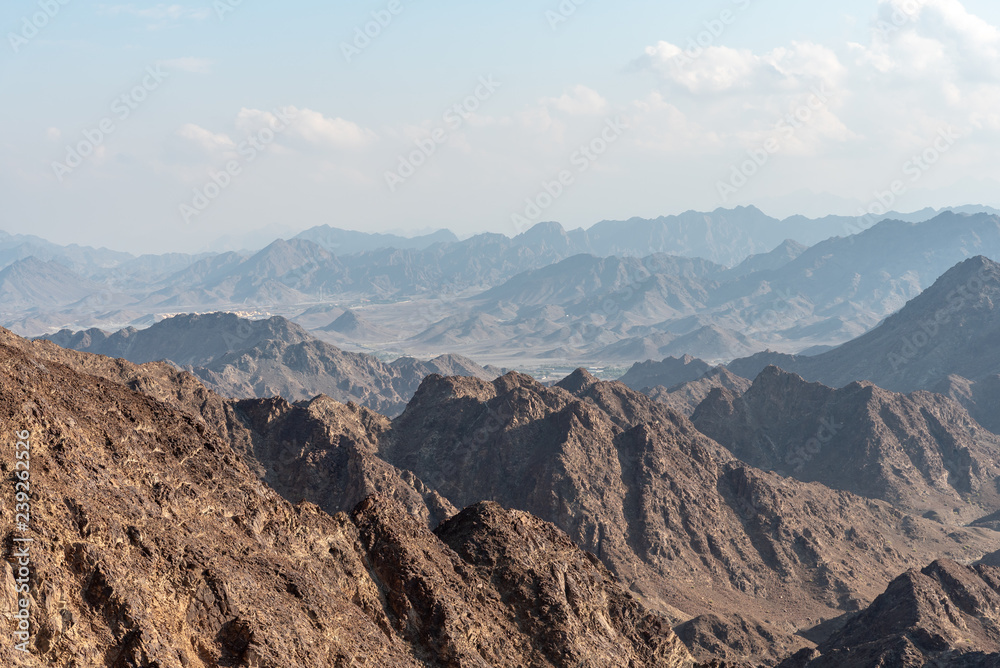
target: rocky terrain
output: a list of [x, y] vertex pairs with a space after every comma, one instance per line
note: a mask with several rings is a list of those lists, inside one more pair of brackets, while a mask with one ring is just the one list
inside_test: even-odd
[[842, 666], [896, 666], [903, 668], [934, 666], [961, 668], [987, 668], [1000, 665], [1000, 569], [984, 565], [964, 566], [949, 560], [939, 560], [920, 570], [909, 571], [898, 578], [864, 611], [851, 617], [841, 629], [815, 649], [805, 649], [781, 664], [781, 668], [838, 668]]
[[752, 385], [751, 381], [735, 375], [722, 366], [708, 370], [705, 375], [695, 380], [682, 383], [669, 388], [662, 385], [644, 389], [645, 394], [656, 401], [670, 407], [686, 416], [691, 417], [697, 408], [717, 388], [729, 391], [735, 396], [742, 396]]
[[[556, 527], [521, 512], [480, 503], [453, 517], [432, 532], [389, 498], [372, 495], [350, 513], [331, 516], [310, 503], [291, 504], [263, 484], [234, 446], [207, 427], [216, 399], [204, 394], [204, 414], [185, 412], [177, 406], [192, 402], [190, 376], [170, 378], [171, 370], [159, 364], [148, 368], [65, 351], [46, 343], [30, 344], [3, 333], [0, 349], [0, 424], [7, 435], [27, 431], [31, 448], [31, 523], [16, 536], [31, 538], [31, 655], [22, 655], [8, 641], [0, 645], [0, 662], [21, 666], [162, 666], [166, 668], [232, 666], [559, 666], [584, 664], [616, 666], [691, 666], [691, 658], [664, 618], [651, 612], [615, 582], [598, 560], [582, 552]], [[9, 616], [17, 609], [12, 566], [4, 560], [0, 609]], [[172, 404], [123, 385], [129, 375], [153, 388], [176, 390]], [[15, 529], [10, 514], [1, 521], [8, 546]], [[14, 460], [5, 458], [0, 467], [10, 482]], [[84, 366], [118, 380], [109, 380], [83, 372]]]
[[909, 512], [930, 517], [951, 516], [965, 524], [1000, 510], [1000, 467], [1000, 438], [978, 425], [956, 401], [926, 391], [905, 395], [888, 392], [868, 383], [853, 383], [839, 390], [809, 382], [772, 366], [764, 370], [743, 395], [724, 389], [713, 390], [691, 417], [698, 430], [728, 448], [739, 460], [770, 471], [889, 502]]
[[[547, 388], [526, 377], [510, 373], [492, 384], [472, 379], [428, 378], [391, 431], [379, 439], [379, 453], [389, 463], [412, 472], [460, 508], [473, 498], [485, 498], [532, 513], [561, 527], [584, 548], [598, 556], [651, 606], [670, 612], [681, 622], [707, 614], [740, 612], [767, 627], [779, 638], [864, 606], [898, 573], [928, 562], [943, 549], [958, 558], [974, 558], [996, 540], [992, 532], [964, 528], [952, 520], [946, 525], [902, 512], [890, 504], [787, 479], [745, 465], [712, 440], [703, 437], [686, 418], [617, 383], [601, 383], [579, 371], [555, 387]], [[755, 660], [773, 660], [787, 645]]]
[[763, 353], [731, 363], [728, 368], [739, 376], [752, 378], [769, 364], [834, 387], [842, 387], [857, 380], [868, 380], [883, 388], [901, 392], [929, 390], [948, 394], [965, 405], [978, 421], [995, 431], [1000, 431], [995, 405], [1000, 369], [997, 342], [1000, 338], [1000, 265], [985, 257], [979, 256], [964, 261], [947, 272], [929, 288], [872, 331], [833, 350], [811, 357]]
[[142, 330], [127, 328], [111, 334], [97, 329], [78, 332], [63, 330], [45, 338], [67, 348], [126, 359], [138, 363], [165, 360], [189, 370], [222, 395], [237, 398], [282, 396], [294, 401], [325, 394], [340, 401], [353, 401], [391, 416], [400, 413], [424, 376], [434, 373], [475, 376], [491, 380], [502, 372], [498, 369], [486, 369], [461, 356], [445, 355], [427, 362], [402, 357], [388, 364], [368, 355], [345, 351], [315, 338], [296, 324], [278, 316], [265, 320], [249, 320], [230, 313], [215, 313], [204, 315], [186, 315], [173, 317]]

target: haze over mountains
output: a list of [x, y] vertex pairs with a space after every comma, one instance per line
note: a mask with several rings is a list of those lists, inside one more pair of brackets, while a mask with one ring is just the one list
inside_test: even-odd
[[[60, 329], [143, 327], [181, 312], [237, 311], [252, 317], [279, 315], [297, 321], [331, 343], [354, 350], [431, 357], [455, 352], [488, 363], [535, 368], [555, 364], [617, 365], [686, 354], [724, 362], [768, 347], [790, 353], [840, 344], [867, 331], [930, 285], [951, 266], [976, 254], [1000, 256], [1000, 220], [990, 213], [960, 214], [945, 212], [926, 222], [829, 218], [773, 220], [752, 207], [621, 223], [601, 223], [588, 230], [565, 231], [556, 223], [543, 223], [514, 238], [486, 234], [459, 241], [444, 233], [409, 240], [318, 228], [252, 253], [132, 257], [111, 251], [59, 247], [30, 238], [6, 236], [0, 242], [0, 266], [1, 322], [26, 335], [50, 334]], [[362, 322], [346, 335], [331, 326], [348, 309]]]

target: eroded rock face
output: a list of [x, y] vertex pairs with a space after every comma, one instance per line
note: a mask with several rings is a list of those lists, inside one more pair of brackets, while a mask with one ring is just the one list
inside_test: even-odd
[[458, 511], [449, 501], [425, 485], [412, 472], [396, 469], [377, 456], [377, 439], [391, 426], [387, 418], [355, 404], [342, 404], [322, 395], [310, 401], [291, 405], [283, 399], [245, 400], [233, 404], [236, 414], [249, 432], [253, 459], [265, 471], [264, 480], [284, 497], [294, 502], [305, 500], [315, 503], [329, 513], [348, 512], [369, 495], [378, 493], [392, 498], [431, 529]]
[[964, 566], [948, 560], [939, 560], [919, 571], [909, 571], [898, 578], [866, 609], [852, 618], [841, 630], [815, 650], [803, 652], [782, 664], [782, 668], [831, 668], [848, 665], [863, 668], [886, 666], [916, 667], [931, 666], [983, 667], [1000, 665], [1000, 569], [987, 565]]
[[800, 650], [812, 647], [812, 643], [803, 637], [782, 630], [770, 624], [735, 613], [701, 615], [674, 628], [679, 637], [686, 646], [695, 648], [695, 658], [706, 661], [723, 660], [728, 668], [756, 668], [760, 666], [772, 666]]
[[691, 657], [663, 617], [650, 613], [622, 588], [596, 558], [579, 550], [562, 531], [526, 513], [506, 510], [493, 503], [473, 505], [439, 527], [434, 534], [375, 496], [358, 506], [353, 515], [369, 557], [374, 577], [383, 584], [395, 630], [419, 649], [418, 656], [426, 661], [432, 657], [449, 666], [691, 666]]
[[399, 468], [410, 470], [460, 508], [486, 498], [555, 523], [651, 604], [683, 621], [697, 615], [735, 612], [772, 621], [785, 634], [864, 607], [898, 574], [947, 553], [956, 558], [993, 551], [996, 535], [984, 530], [958, 529], [906, 514], [888, 504], [781, 477], [746, 465], [699, 432], [686, 418], [619, 383], [599, 382], [581, 370], [555, 387], [545, 387], [526, 376], [511, 373], [491, 383], [473, 379], [428, 377], [405, 412], [379, 440], [379, 455]]
[[[230, 445], [202, 427], [196, 419], [118, 384], [77, 373], [57, 363], [41, 360], [9, 346], [0, 346], [0, 433], [31, 432], [33, 613], [37, 655], [25, 662], [6, 642], [0, 648], [2, 665], [177, 667], [231, 665], [336, 665], [363, 653], [370, 665], [418, 666], [404, 642], [388, 637], [352, 598], [379, 609], [379, 592], [367, 578], [354, 526], [306, 506], [293, 507], [259, 481]], [[10, 541], [13, 518], [5, 513], [0, 531]], [[9, 480], [13, 463], [4, 457], [0, 469]]]
[[668, 387], [661, 385], [641, 390], [648, 396], [656, 401], [664, 404], [678, 412], [690, 417], [701, 403], [717, 388], [729, 390], [737, 396], [744, 394], [752, 385], [751, 381], [737, 376], [721, 366], [710, 370], [703, 376], [695, 380]]
[[[602, 650], [609, 666], [689, 666], [692, 660], [663, 619], [647, 611], [556, 529], [525, 515], [490, 507], [491, 522], [461, 544], [477, 558], [466, 561], [393, 498], [382, 496], [364, 501], [352, 515], [331, 516], [309, 502], [292, 505], [264, 484], [235, 448], [201, 417], [126, 387], [135, 380], [164, 391], [172, 377], [159, 367], [147, 378], [127, 378], [142, 368], [103, 368], [115, 382], [76, 371], [49, 357], [32, 354], [35, 345], [0, 341], [0, 433], [30, 432], [32, 460], [32, 520], [28, 533], [31, 543], [33, 655], [16, 654], [11, 643], [0, 643], [0, 665], [77, 667], [82, 666], [186, 668], [308, 666], [562, 666], [560, 657]], [[523, 550], [525, 543], [536, 546], [533, 560], [508, 564], [509, 579], [550, 590], [561, 569], [570, 568], [581, 586], [569, 590], [563, 634], [545, 635], [521, 622], [539, 610], [501, 594], [479, 567]], [[15, 610], [12, 566], [5, 561], [0, 570], [0, 612]], [[7, 548], [15, 532], [11, 515], [3, 513], [0, 524]], [[181, 383], [174, 397], [178, 404], [197, 404]], [[14, 460], [3, 457], [0, 470], [9, 482]], [[482, 628], [482, 643], [463, 633]], [[498, 661], [485, 660], [479, 650], [495, 652]], [[520, 533], [503, 529], [515, 523], [523, 529]]]
[[997, 487], [1000, 438], [978, 425], [956, 401], [923, 391], [905, 395], [885, 391], [868, 383], [855, 383], [838, 390], [807, 381], [772, 366], [762, 372], [743, 396], [715, 389], [696, 411], [692, 420], [701, 432], [728, 448], [737, 458], [757, 467], [887, 502], [918, 515], [933, 514], [949, 524], [965, 524], [1000, 509]]

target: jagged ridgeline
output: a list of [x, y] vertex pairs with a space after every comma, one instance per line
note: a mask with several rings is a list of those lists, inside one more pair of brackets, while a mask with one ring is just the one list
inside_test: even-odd
[[[29, 342], [3, 332], [0, 372], [3, 429], [31, 431], [34, 455], [32, 628], [35, 654], [26, 659], [3, 647], [9, 665], [181, 666], [284, 665], [690, 666], [722, 659], [737, 667], [824, 660], [853, 647], [852, 620], [876, 613], [903, 573], [917, 573], [935, 561], [966, 563], [1000, 550], [995, 531], [951, 517], [925, 518], [895, 503], [755, 469], [703, 434], [685, 416], [619, 383], [599, 381], [581, 369], [552, 388], [514, 372], [493, 380], [429, 375], [401, 415], [391, 420], [368, 409], [322, 397], [293, 404], [280, 398], [232, 400], [216, 395], [188, 372], [157, 362], [142, 365], [64, 349], [48, 341]], [[897, 657], [899, 630], [870, 630], [871, 656]], [[963, 656], [992, 651], [990, 625], [970, 645], [947, 645]], [[938, 644], [921, 641], [904, 646], [915, 657], [945, 656]], [[16, 612], [11, 586], [0, 606]], [[974, 577], [991, 586], [985, 562]]]

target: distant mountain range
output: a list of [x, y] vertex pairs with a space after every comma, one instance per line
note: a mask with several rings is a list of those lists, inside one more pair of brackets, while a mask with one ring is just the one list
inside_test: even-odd
[[[177, 255], [132, 257], [101, 250], [46, 246], [33, 238], [0, 238], [0, 251], [20, 255], [41, 247], [43, 259], [29, 254], [0, 269], [0, 322], [23, 334], [48, 334], [60, 330], [141, 328], [182, 312], [241, 311], [258, 316], [280, 315], [311, 328], [316, 336], [343, 348], [430, 357], [451, 353], [509, 366], [517, 359], [538, 366], [555, 362], [601, 366], [690, 354], [718, 364], [766, 350], [821, 352], [863, 334], [922, 292], [953, 265], [977, 254], [1000, 258], [1000, 217], [987, 213], [942, 213], [928, 221], [830, 219], [775, 221], [752, 207], [613, 224], [601, 223], [588, 230], [565, 231], [557, 223], [543, 223], [514, 238], [489, 233], [460, 241], [443, 232], [402, 242], [398, 238], [317, 227], [291, 240], [278, 240], [254, 254]], [[843, 234], [808, 246], [784, 237], [792, 227], [822, 236], [841, 226]], [[398, 243], [409, 248], [378, 248], [385, 243]], [[746, 242], [746, 234], [769, 240]]]
[[241, 398], [282, 396], [294, 401], [311, 399], [322, 393], [342, 403], [351, 401], [391, 416], [400, 413], [425, 376], [436, 373], [459, 376], [469, 375], [489, 380], [501, 374], [502, 370], [482, 367], [461, 356], [447, 355], [425, 362], [403, 357], [388, 364], [368, 355], [347, 352], [314, 338], [301, 328], [281, 317], [252, 321], [225, 312], [203, 315], [186, 315], [173, 317], [142, 330], [130, 328], [111, 333], [95, 329], [78, 332], [66, 330], [44, 337], [65, 348], [125, 359], [135, 363], [166, 361], [190, 371], [223, 396]]
[[852, 237], [830, 239], [808, 249], [789, 242], [762, 256], [753, 256], [731, 270], [706, 261], [663, 255], [634, 258], [578, 256], [516, 276], [499, 286], [457, 302], [449, 315], [409, 340], [411, 347], [432, 349], [444, 345], [474, 357], [481, 357], [499, 342], [508, 350], [529, 351], [536, 357], [583, 359], [617, 363], [689, 354], [717, 362], [730, 360], [770, 347], [797, 349], [838, 344], [860, 335], [916, 297], [953, 266], [977, 253], [1000, 257], [1000, 217], [983, 214], [971, 216], [946, 213], [922, 224], [888, 220]]

